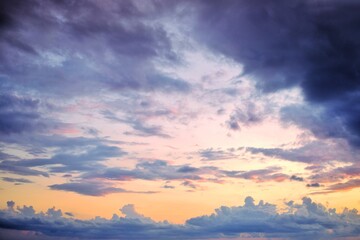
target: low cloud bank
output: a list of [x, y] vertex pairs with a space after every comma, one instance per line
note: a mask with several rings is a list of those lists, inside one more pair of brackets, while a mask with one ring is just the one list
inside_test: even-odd
[[213, 214], [196, 217], [189, 219], [183, 224], [172, 224], [167, 221], [157, 222], [137, 212], [134, 206], [130, 204], [121, 208], [122, 216], [116, 214], [110, 219], [98, 217], [88, 220], [77, 219], [70, 213], [64, 213], [59, 209], [52, 208], [45, 212], [36, 212], [32, 206], [17, 207], [13, 201], [7, 201], [7, 209], [0, 210], [0, 236], [6, 239], [19, 239], [23, 237], [47, 239], [177, 239], [239, 238], [244, 237], [256, 238], [260, 237], [266, 238], [318, 239], [322, 238], [329, 239], [335, 238], [337, 239], [360, 236], [360, 216], [356, 209], [350, 210], [346, 208], [340, 213], [336, 213], [336, 209], [328, 209], [322, 205], [314, 202], [310, 198], [304, 197], [301, 204], [297, 204], [293, 201], [287, 202], [285, 211], [280, 214], [277, 210], [277, 206], [263, 201], [262, 199], [257, 205], [252, 197], [247, 197], [243, 206], [229, 207], [223, 206], [215, 210]]

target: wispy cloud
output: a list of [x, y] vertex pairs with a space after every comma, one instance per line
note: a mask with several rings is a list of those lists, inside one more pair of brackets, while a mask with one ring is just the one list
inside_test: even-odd
[[33, 182], [29, 180], [24, 178], [17, 178], [3, 177], [2, 180], [4, 181], [13, 183], [18, 184], [28, 183], [32, 183]]
[[113, 187], [112, 184], [107, 183], [103, 182], [88, 182], [82, 181], [84, 182], [75, 182], [59, 184], [50, 185], [49, 188], [53, 190], [59, 190], [73, 192], [84, 195], [93, 196], [102, 196], [113, 193], [133, 193], [148, 194], [157, 193], [153, 191], [131, 191], [123, 189], [124, 188]]

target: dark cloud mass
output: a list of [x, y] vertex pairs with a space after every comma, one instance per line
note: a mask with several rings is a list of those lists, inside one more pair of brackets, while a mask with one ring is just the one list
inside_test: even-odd
[[243, 206], [229, 207], [223, 206], [215, 210], [214, 214], [188, 219], [184, 225], [172, 224], [166, 221], [162, 222], [157, 222], [137, 212], [132, 204], [126, 205], [119, 210], [126, 216], [120, 217], [115, 213], [111, 219], [97, 217], [90, 220], [83, 220], [77, 219], [68, 214], [64, 214], [60, 209], [51, 208], [46, 212], [37, 213], [32, 206], [14, 207], [14, 202], [8, 202], [8, 209], [0, 210], [0, 228], [5, 231], [0, 232], [1, 236], [10, 240], [15, 239], [16, 234], [4, 230], [11, 229], [19, 234], [24, 230], [31, 232], [43, 237], [60, 237], [82, 239], [162, 239], [206, 239], [224, 237], [228, 238], [257, 237], [295, 239], [341, 239], [347, 237], [356, 237], [360, 233], [359, 222], [359, 216], [356, 210], [344, 209], [343, 213], [336, 213], [336, 209], [327, 209], [323, 205], [315, 203], [309, 198], [303, 198], [302, 204], [296, 204], [292, 201], [287, 203], [287, 208], [281, 213], [276, 212], [278, 206], [260, 201], [257, 205], [252, 197], [247, 197]]
[[[288, 1], [284, 0], [276, 1], [196, 1], [193, 5], [197, 10], [197, 16], [194, 33], [198, 40], [211, 48], [235, 60], [244, 65], [244, 74], [255, 78], [259, 87], [266, 92], [270, 92], [294, 86], [300, 86], [308, 102], [314, 106], [321, 106], [325, 109], [320, 118], [326, 119], [325, 126], [340, 124], [337, 128], [344, 128], [342, 136], [334, 136], [346, 138], [351, 144], [356, 146], [360, 145], [360, 112], [359, 107], [360, 79], [359, 71], [360, 65], [360, 36], [359, 32], [360, 20], [360, 3], [352, 0], [342, 1], [308, 1]], [[233, 129], [237, 128], [235, 122], [230, 122]]]
[[160, 57], [167, 62], [177, 61], [172, 49], [171, 42], [166, 32], [160, 24], [151, 24], [155, 16], [161, 15], [161, 11], [153, 12], [152, 1], [147, 4], [141, 1], [133, 2], [126, 1], [114, 2], [84, 1], [34, 1], [2, 1], [0, 33], [1, 37], [0, 44], [1, 52], [0, 56], [2, 85], [17, 90], [31, 89], [39, 94], [50, 96], [60, 96], [77, 97], [85, 94], [96, 93], [101, 89], [110, 91], [137, 90], [143, 91], [186, 92], [190, 91], [190, 84], [183, 80], [170, 77], [155, 70], [153, 60]]

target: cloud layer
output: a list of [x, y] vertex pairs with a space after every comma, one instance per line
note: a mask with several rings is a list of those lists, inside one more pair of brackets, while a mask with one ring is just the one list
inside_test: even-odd
[[[120, 209], [124, 217], [114, 214], [110, 220], [98, 217], [90, 220], [82, 220], [74, 218], [71, 213], [65, 214], [59, 209], [51, 208], [46, 213], [42, 212], [37, 213], [32, 206], [15, 207], [15, 202], [7, 201], [8, 208], [0, 211], [0, 228], [16, 230], [19, 236], [26, 234], [31, 235], [35, 233], [40, 236], [63, 237], [70, 239], [169, 239], [206, 239], [224, 237], [228, 238], [251, 237], [275, 237], [296, 239], [323, 238], [330, 239], [334, 238], [339, 239], [346, 237], [357, 237], [360, 233], [360, 217], [355, 210], [344, 209], [342, 213], [336, 213], [336, 209], [326, 209], [323, 205], [315, 203], [309, 198], [303, 198], [302, 203], [298, 205], [292, 201], [286, 203], [287, 207], [281, 214], [276, 211], [278, 206], [260, 201], [257, 205], [252, 197], [247, 197], [243, 206], [231, 207], [223, 206], [215, 210], [213, 214], [188, 219], [184, 225], [172, 224], [166, 221], [162, 222], [157, 222], [137, 212], [132, 204], [126, 205]], [[12, 235], [5, 230], [1, 235], [10, 240]]]

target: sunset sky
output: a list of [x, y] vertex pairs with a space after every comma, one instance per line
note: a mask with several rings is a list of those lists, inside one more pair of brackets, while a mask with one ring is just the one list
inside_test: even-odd
[[0, 4], [0, 239], [228, 239], [357, 239], [360, 233], [360, 171], [360, 2], [356, 0], [137, 0], [61, 0], [2, 0]]

